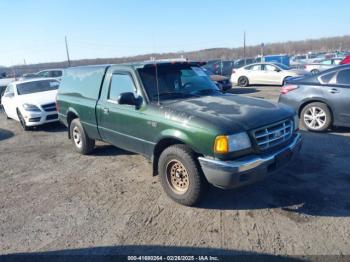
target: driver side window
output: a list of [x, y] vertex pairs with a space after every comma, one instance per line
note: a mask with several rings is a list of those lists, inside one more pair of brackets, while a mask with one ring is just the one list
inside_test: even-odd
[[109, 99], [113, 101], [118, 101], [118, 99], [121, 93], [123, 93], [130, 92], [135, 93], [136, 90], [133, 79], [129, 73], [114, 73], [112, 76], [111, 80], [109, 93], [108, 98]]
[[342, 85], [350, 86], [350, 69], [344, 69], [346, 70], [339, 71], [336, 78], [336, 83]]
[[38, 76], [43, 77], [49, 77], [49, 71], [43, 71], [39, 73], [38, 72]]
[[261, 70], [261, 65], [256, 65], [252, 66], [249, 70], [256, 71], [261, 71], [262, 69]]
[[268, 71], [277, 71], [277, 67], [276, 67], [272, 65], [265, 65], [265, 70]]
[[330, 60], [325, 60], [320, 63], [326, 65], [331, 65], [332, 63], [332, 61]]

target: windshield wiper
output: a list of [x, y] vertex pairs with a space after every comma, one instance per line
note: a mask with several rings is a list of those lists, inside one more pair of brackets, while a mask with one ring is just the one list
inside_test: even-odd
[[203, 89], [192, 92], [191, 94], [210, 94], [215, 92], [216, 93], [220, 91], [218, 90], [213, 89], [209, 88], [211, 89]]
[[[165, 93], [160, 93], [159, 96], [161, 98], [182, 98], [190, 96], [199, 96], [194, 94], [189, 93], [175, 92], [163, 92]], [[158, 94], [154, 94], [151, 99], [158, 98]]]

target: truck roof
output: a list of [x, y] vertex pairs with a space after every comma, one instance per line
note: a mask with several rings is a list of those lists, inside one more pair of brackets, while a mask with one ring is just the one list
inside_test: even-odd
[[93, 69], [106, 68], [112, 66], [123, 66], [132, 67], [135, 69], [151, 67], [155, 65], [155, 64], [160, 65], [167, 65], [182, 64], [186, 64], [196, 66], [201, 66], [205, 64], [205, 62], [190, 61], [143, 61], [141, 62], [124, 63], [118, 64], [111, 64], [91, 65], [71, 67], [68, 69], [75, 68], [82, 68]]

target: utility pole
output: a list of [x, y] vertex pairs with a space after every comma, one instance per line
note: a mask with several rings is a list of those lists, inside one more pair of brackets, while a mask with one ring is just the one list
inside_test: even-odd
[[246, 31], [244, 31], [243, 48], [244, 63], [244, 65], [246, 65]]
[[69, 54], [68, 45], [67, 41], [67, 37], [65, 35], [65, 42], [67, 57], [67, 59], [69, 67], [71, 66], [71, 64]]
[[260, 49], [261, 53], [260, 51], [261, 59], [262, 59], [264, 55], [264, 48], [265, 44], [263, 43], [261, 43], [261, 51]]

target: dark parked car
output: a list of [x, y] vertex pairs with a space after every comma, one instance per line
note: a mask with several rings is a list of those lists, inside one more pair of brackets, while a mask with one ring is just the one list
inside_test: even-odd
[[215, 74], [209, 70], [205, 68], [203, 68], [203, 69], [216, 84], [219, 87], [221, 91], [225, 92], [231, 89], [232, 87], [232, 85], [229, 78], [225, 76]]
[[350, 127], [350, 64], [333, 68], [313, 76], [309, 76], [300, 78], [293, 78], [288, 80], [286, 84], [282, 87], [279, 102], [293, 107], [299, 114], [301, 121], [308, 130], [313, 131], [324, 131], [332, 126], [343, 126]]
[[216, 72], [218, 68], [218, 64], [219, 64], [221, 60], [216, 59], [214, 60], [208, 60], [207, 62], [203, 62], [203, 68], [204, 68], [214, 73]]
[[93, 151], [96, 140], [102, 140], [123, 149], [142, 154], [152, 161], [154, 174], [159, 175], [161, 183], [166, 193], [174, 200], [185, 205], [195, 205], [204, 194], [208, 182], [220, 188], [233, 188], [249, 184], [262, 179], [284, 166], [300, 150], [301, 142], [294, 110], [287, 106], [274, 104], [269, 101], [222, 93], [201, 68], [201, 64], [191, 62], [169, 63], [147, 62], [138, 64], [104, 65], [69, 68], [64, 74], [57, 96], [57, 105], [60, 121], [68, 127], [68, 134], [76, 151], [82, 154], [87, 154]]
[[253, 58], [247, 58], [245, 59], [239, 59], [234, 62], [234, 68], [240, 68], [246, 65], [248, 65], [258, 62], [262, 61], [261, 60]]
[[208, 61], [204, 67], [211, 72], [216, 75], [220, 75], [228, 77], [230, 76], [234, 67], [234, 61], [232, 60], [210, 60], [212, 61]]

